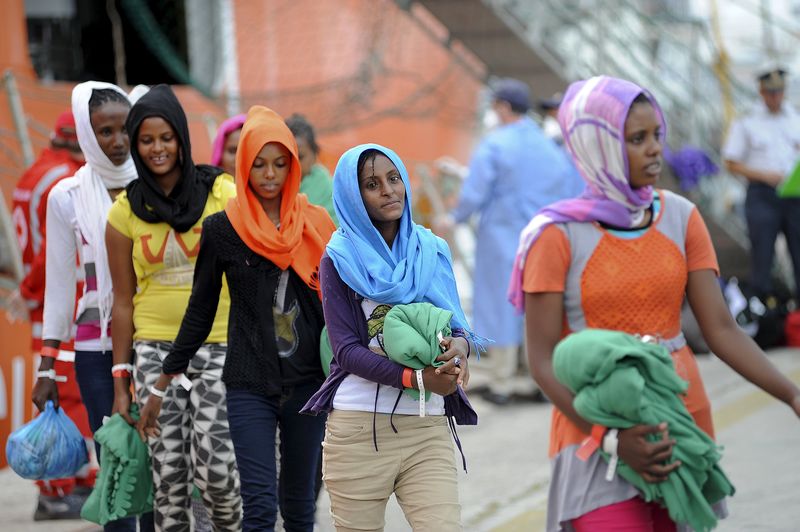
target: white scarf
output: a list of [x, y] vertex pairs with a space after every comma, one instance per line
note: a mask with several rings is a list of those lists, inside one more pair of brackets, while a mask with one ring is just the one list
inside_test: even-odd
[[78, 184], [74, 198], [77, 222], [81, 233], [86, 242], [84, 257], [84, 263], [94, 263], [97, 283], [96, 301], [86, 300], [87, 305], [96, 304], [100, 315], [101, 339], [106, 338], [113, 300], [112, 285], [105, 243], [105, 231], [108, 214], [112, 203], [108, 190], [123, 188], [138, 175], [130, 155], [125, 162], [118, 166], [114, 165], [100, 147], [90, 121], [89, 101], [94, 90], [107, 89], [114, 90], [127, 98], [126, 93], [115, 85], [101, 82], [89, 81], [77, 85], [72, 91], [72, 111], [75, 118], [78, 141], [87, 163], [74, 174]]

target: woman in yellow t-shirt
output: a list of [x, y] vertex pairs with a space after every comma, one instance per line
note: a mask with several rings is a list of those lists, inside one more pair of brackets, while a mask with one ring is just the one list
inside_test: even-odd
[[189, 302], [203, 219], [223, 209], [236, 190], [232, 178], [212, 167], [193, 164], [186, 116], [171, 88], [158, 84], [131, 108], [126, 124], [131, 140], [131, 152], [139, 177], [118, 196], [109, 213], [106, 240], [113, 286], [112, 335], [115, 384], [114, 413], [120, 413], [130, 423], [130, 376], [132, 372], [137, 403], [144, 406], [151, 392], [163, 397], [159, 434], [149, 439], [153, 471], [155, 524], [162, 531], [189, 530], [192, 482], [200, 489], [206, 509], [216, 530], [239, 530], [241, 526], [241, 501], [239, 493], [239, 478], [229, 433], [224, 388], [221, 377], [227, 349], [226, 343], [229, 300], [227, 285], [223, 287], [212, 330], [185, 373], [164, 392], [152, 389], [161, 372], [163, 360], [175, 339]]

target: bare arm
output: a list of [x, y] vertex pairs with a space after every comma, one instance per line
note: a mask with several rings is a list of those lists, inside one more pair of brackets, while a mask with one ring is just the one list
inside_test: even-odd
[[550, 292], [546, 293], [525, 293], [525, 324], [527, 344], [527, 354], [532, 375], [541, 389], [558, 409], [563, 413], [585, 433], [590, 434], [592, 425], [580, 416], [574, 409], [572, 405], [574, 397], [571, 391], [557, 380], [553, 372], [552, 359], [553, 351], [561, 336], [563, 313], [563, 293]]
[[725, 159], [725, 165], [729, 172], [744, 177], [749, 181], [763, 183], [772, 186], [776, 186], [781, 183], [784, 177], [781, 173], [770, 171], [758, 170], [738, 161]]
[[743, 377], [774, 397], [790, 405], [800, 417], [800, 388], [779, 372], [754, 341], [740, 329], [733, 319], [725, 303], [717, 282], [715, 273], [711, 270], [700, 270], [689, 273], [687, 292], [689, 302], [708, 345], [717, 356]]
[[[320, 282], [323, 294], [323, 309], [329, 337], [336, 361], [343, 370], [374, 382], [403, 389], [402, 378], [404, 367], [386, 357], [376, 356], [366, 346], [361, 344], [358, 321], [363, 319], [360, 313], [352, 314], [352, 308], [347, 302], [349, 297], [346, 284], [342, 281], [330, 258], [324, 255], [320, 267]], [[445, 397], [456, 390], [456, 383], [460, 370], [449, 373], [437, 373], [436, 368], [429, 366], [423, 370], [423, 382], [427, 390]], [[417, 388], [416, 380], [412, 378], [412, 388]]]
[[[136, 277], [132, 261], [133, 241], [108, 224], [106, 228], [106, 243], [109, 265], [113, 286], [114, 300], [112, 310], [111, 329], [113, 352], [113, 364], [131, 363], [131, 354], [134, 329], [133, 320], [133, 299], [136, 288]], [[115, 398], [112, 412], [121, 414], [129, 423], [134, 424], [128, 412], [131, 403], [130, 386], [130, 377], [114, 377]]]
[[[559, 410], [563, 413], [587, 435], [591, 432], [592, 424], [580, 416], [572, 405], [574, 396], [570, 390], [555, 378], [552, 363], [553, 350], [560, 339], [563, 315], [563, 293], [547, 292], [549, 293], [525, 293], [525, 304], [527, 349], [532, 375], [542, 390]], [[669, 438], [666, 422], [658, 425], [639, 425], [619, 431], [619, 442], [618, 451], [620, 458], [648, 482], [660, 482], [666, 480], [669, 474], [680, 466], [680, 462], [662, 465], [670, 458], [675, 441]], [[661, 439], [655, 443], [647, 440], [647, 434], [661, 434]]]

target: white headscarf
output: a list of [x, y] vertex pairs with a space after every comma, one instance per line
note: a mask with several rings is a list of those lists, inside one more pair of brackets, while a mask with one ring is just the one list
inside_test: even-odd
[[150, 86], [139, 84], [132, 89], [128, 95], [129, 100], [133, 106], [138, 100], [140, 98], [150, 90]]
[[108, 190], [123, 188], [138, 175], [130, 155], [123, 164], [116, 166], [105, 154], [99, 145], [90, 120], [89, 102], [94, 90], [109, 89], [117, 92], [127, 99], [126, 93], [116, 85], [102, 82], [88, 81], [75, 86], [72, 93], [72, 111], [75, 118], [78, 141], [87, 163], [76, 172], [75, 177], [78, 181], [75, 198], [75, 209], [78, 226], [83, 237], [87, 242], [84, 253], [84, 263], [94, 263], [97, 283], [96, 301], [90, 301], [92, 292], [88, 292], [90, 299], [84, 303], [88, 306], [98, 306], [100, 317], [101, 338], [106, 338], [113, 300], [112, 285], [105, 243], [105, 231], [108, 214], [112, 203]]

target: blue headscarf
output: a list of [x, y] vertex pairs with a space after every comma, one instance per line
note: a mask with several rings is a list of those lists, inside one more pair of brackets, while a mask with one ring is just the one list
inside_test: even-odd
[[[333, 182], [333, 204], [341, 225], [327, 245], [327, 251], [343, 281], [361, 296], [385, 304], [404, 304], [416, 302], [428, 302], [436, 306], [453, 312], [452, 324], [468, 333], [468, 323], [461, 307], [454, 276], [450, 252], [446, 243], [426, 228], [413, 222], [411, 211], [411, 191], [408, 172], [402, 161], [391, 149], [375, 144], [363, 144], [350, 149], [342, 155], [335, 170]], [[400, 173], [405, 187], [405, 204], [398, 232], [390, 249], [370, 219], [360, 193], [357, 171], [357, 166], [360, 155], [371, 148], [377, 150], [389, 158]]]

